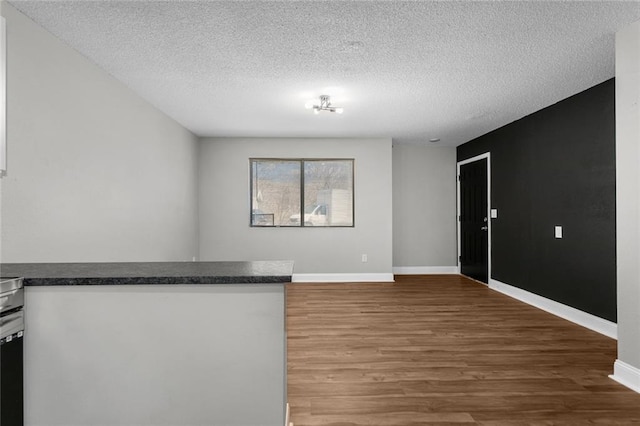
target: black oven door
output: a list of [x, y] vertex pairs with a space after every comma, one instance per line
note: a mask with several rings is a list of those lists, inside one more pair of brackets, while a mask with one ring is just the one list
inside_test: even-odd
[[23, 391], [23, 337], [24, 331], [22, 310], [0, 317], [0, 426], [23, 426], [24, 422]]

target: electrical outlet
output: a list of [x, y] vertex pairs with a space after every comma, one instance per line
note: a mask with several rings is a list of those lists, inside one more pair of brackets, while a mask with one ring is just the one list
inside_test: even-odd
[[560, 239], [563, 238], [563, 231], [562, 226], [555, 226], [555, 237], [556, 239]]
[[362, 254], [362, 258], [361, 258], [363, 263], [364, 263], [368, 262], [368, 258], [367, 254]]

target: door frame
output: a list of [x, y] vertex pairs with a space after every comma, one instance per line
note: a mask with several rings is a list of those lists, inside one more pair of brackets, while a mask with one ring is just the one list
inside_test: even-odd
[[460, 170], [461, 166], [477, 161], [485, 159], [487, 160], [487, 212], [486, 212], [488, 231], [487, 229], [488, 236], [487, 243], [488, 247], [487, 256], [487, 287], [490, 283], [492, 278], [491, 277], [491, 245], [492, 224], [491, 213], [491, 160], [490, 151], [465, 160], [457, 162], [456, 176], [457, 200], [457, 206], [456, 210], [457, 220], [457, 266], [458, 274], [461, 274], [461, 264], [460, 260], [461, 256], [461, 224], [460, 217], [461, 213]]

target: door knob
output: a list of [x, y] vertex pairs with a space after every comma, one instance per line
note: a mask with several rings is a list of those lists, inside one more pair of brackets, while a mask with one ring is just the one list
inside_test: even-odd
[[486, 231], [488, 230], [488, 226], [485, 226], [481, 227], [481, 230]]

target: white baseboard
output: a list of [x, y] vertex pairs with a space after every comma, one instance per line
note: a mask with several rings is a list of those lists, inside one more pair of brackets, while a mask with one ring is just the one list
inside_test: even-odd
[[614, 339], [617, 339], [617, 324], [612, 322], [563, 304], [516, 287], [512, 286], [490, 278], [489, 283], [489, 287], [494, 290], [502, 293], [543, 310], [587, 328]]
[[632, 366], [618, 359], [614, 364], [614, 374], [608, 376], [612, 379], [634, 391], [640, 393], [640, 369]]
[[424, 275], [447, 274], [458, 274], [459, 272], [457, 266], [413, 266], [411, 267], [393, 267], [393, 273], [396, 275]]
[[284, 426], [288, 426], [293, 423], [290, 422], [290, 408], [288, 403], [286, 403], [285, 417], [285, 421]]
[[393, 274], [383, 273], [337, 273], [335, 274], [293, 274], [292, 282], [308, 283], [341, 282], [394, 282], [394, 278]]

